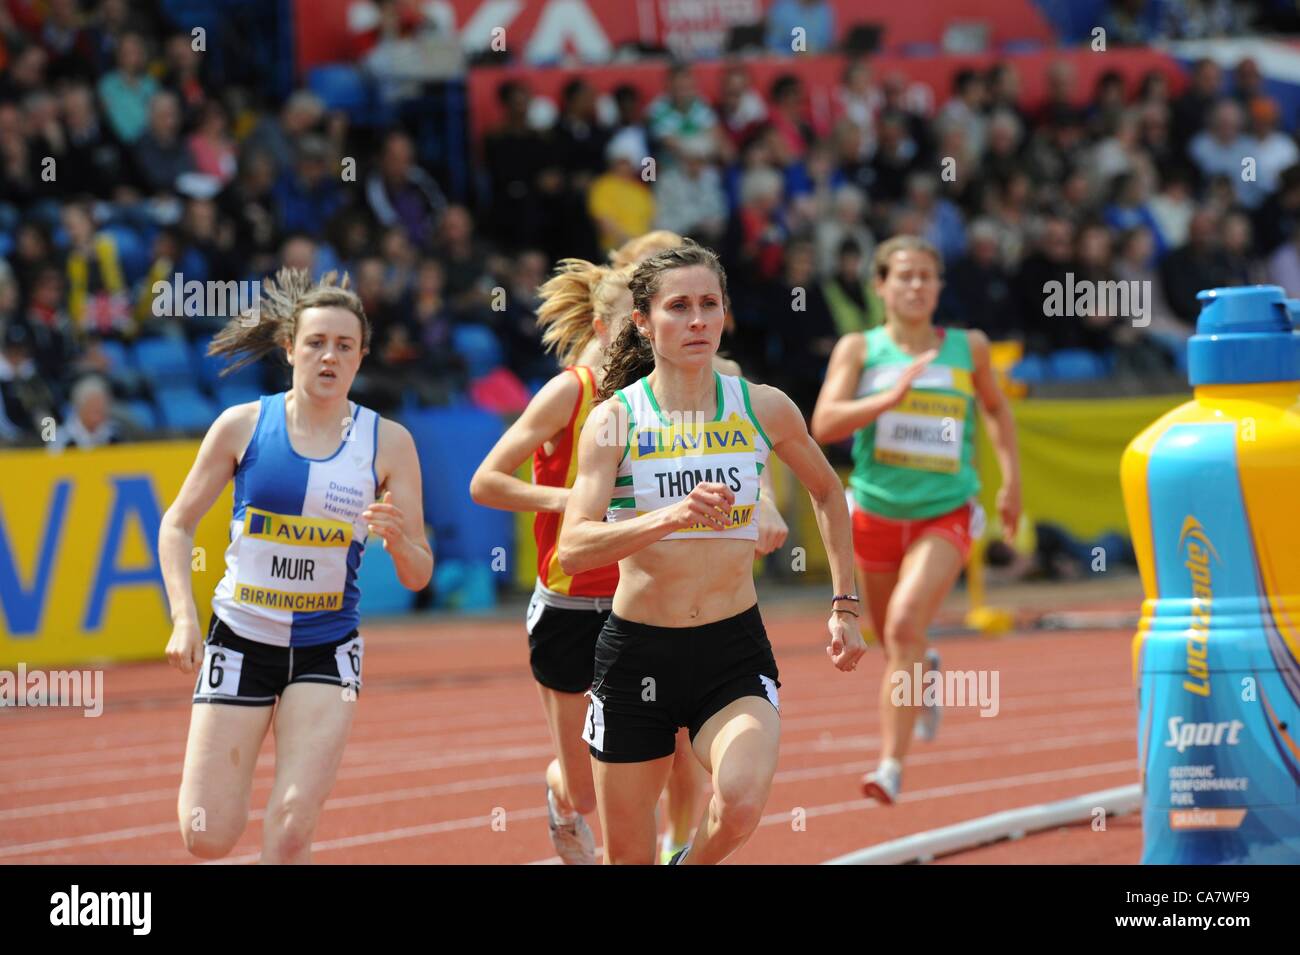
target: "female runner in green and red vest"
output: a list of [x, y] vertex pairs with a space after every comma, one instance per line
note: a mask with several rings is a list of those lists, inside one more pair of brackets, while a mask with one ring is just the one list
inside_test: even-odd
[[1013, 418], [991, 370], [988, 339], [981, 331], [934, 327], [932, 320], [942, 284], [942, 263], [937, 249], [921, 238], [899, 235], [878, 247], [874, 264], [876, 290], [885, 304], [886, 323], [869, 331], [845, 335], [835, 347], [811, 423], [813, 436], [823, 444], [854, 436], [850, 493], [855, 555], [872, 628], [883, 643], [887, 658], [880, 693], [882, 751], [879, 768], [863, 778], [864, 795], [892, 804], [901, 785], [901, 767], [913, 734], [932, 739], [937, 723], [938, 707], [917, 708], [910, 688], [921, 663], [938, 668], [937, 653], [926, 650], [926, 629], [966, 563], [973, 537], [983, 533], [983, 513], [975, 499], [980, 484], [971, 460], [978, 398], [1004, 478], [997, 500], [1004, 536], [1010, 543], [1020, 516], [1020, 484]]

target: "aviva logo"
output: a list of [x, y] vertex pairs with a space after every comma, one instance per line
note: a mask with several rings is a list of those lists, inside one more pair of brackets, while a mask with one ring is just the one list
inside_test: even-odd
[[640, 460], [751, 452], [755, 450], [755, 429], [749, 422], [736, 418], [723, 422], [713, 422], [689, 428], [676, 427], [638, 430], [635, 457]]
[[284, 545], [319, 547], [350, 547], [353, 526], [343, 521], [276, 514], [254, 508], [247, 508], [243, 534], [247, 537], [265, 540]]
[[1190, 693], [1207, 698], [1210, 694], [1208, 659], [1208, 642], [1211, 624], [1213, 592], [1210, 565], [1210, 556], [1221, 565], [1222, 561], [1200, 522], [1193, 515], [1186, 515], [1181, 529], [1178, 546], [1180, 552], [1186, 549], [1187, 558], [1185, 565], [1190, 573], [1192, 585], [1191, 616], [1192, 622], [1188, 631], [1186, 645], [1186, 660], [1187, 678], [1183, 682], [1183, 688]]

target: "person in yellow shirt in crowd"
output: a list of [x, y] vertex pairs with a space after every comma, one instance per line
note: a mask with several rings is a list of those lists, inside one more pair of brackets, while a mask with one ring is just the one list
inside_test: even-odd
[[613, 136], [606, 149], [607, 171], [592, 182], [588, 195], [588, 212], [597, 224], [601, 251], [608, 254], [630, 239], [648, 232], [653, 224], [655, 208], [653, 193], [643, 175], [650, 175], [653, 167], [644, 161], [651, 158], [643, 154], [639, 144], [645, 141], [626, 130]]

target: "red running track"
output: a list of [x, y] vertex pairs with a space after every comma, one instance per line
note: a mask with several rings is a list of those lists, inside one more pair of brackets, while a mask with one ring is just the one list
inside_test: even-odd
[[[1011, 808], [1136, 782], [1136, 716], [1130, 676], [1129, 634], [1116, 632], [1039, 633], [939, 641], [945, 668], [998, 671], [1001, 711], [983, 719], [975, 708], [946, 710], [937, 740], [913, 747], [899, 805], [883, 809], [861, 798], [857, 779], [877, 760], [879, 723], [875, 702], [884, 663], [877, 647], [853, 675], [834, 670], [824, 654], [824, 615], [819, 604], [792, 602], [766, 607], [765, 616], [781, 670], [783, 725], [780, 762], [762, 826], [731, 862], [756, 864], [813, 863], [890, 839]], [[549, 741], [530, 671], [522, 621], [455, 619], [368, 625], [365, 683], [349, 748], [315, 836], [314, 857], [318, 863], [522, 863], [555, 861], [546, 831], [542, 773], [550, 755]], [[157, 663], [106, 670], [104, 715], [88, 720], [78, 710], [0, 709], [0, 863], [184, 863], [194, 861], [183, 849], [175, 815], [192, 680]], [[1137, 862], [1141, 847], [1138, 817], [1110, 821], [1104, 833], [1077, 826], [952, 856], [950, 862], [1043, 863]], [[256, 764], [251, 822], [228, 862], [256, 861], [275, 752], [272, 738]]]

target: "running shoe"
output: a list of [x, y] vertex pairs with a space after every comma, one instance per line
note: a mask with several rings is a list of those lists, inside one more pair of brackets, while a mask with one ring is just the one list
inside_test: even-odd
[[676, 865], [680, 864], [690, 847], [686, 846], [672, 853], [670, 857], [663, 863], [666, 865]]
[[878, 769], [863, 776], [862, 789], [865, 798], [873, 799], [884, 805], [893, 805], [898, 795], [901, 784], [901, 771], [882, 764]]
[[594, 835], [581, 815], [576, 813], [571, 823], [558, 820], [552, 791], [548, 784], [547, 791], [547, 802], [550, 837], [557, 854], [565, 865], [592, 865], [596, 863], [595, 856]]
[[[933, 704], [926, 704], [922, 712], [918, 717], [914, 725], [914, 738], [923, 741], [931, 741], [936, 737], [941, 715], [941, 707], [937, 701]], [[932, 648], [925, 652], [926, 671], [938, 671], [940, 667], [940, 659], [938, 651]]]

